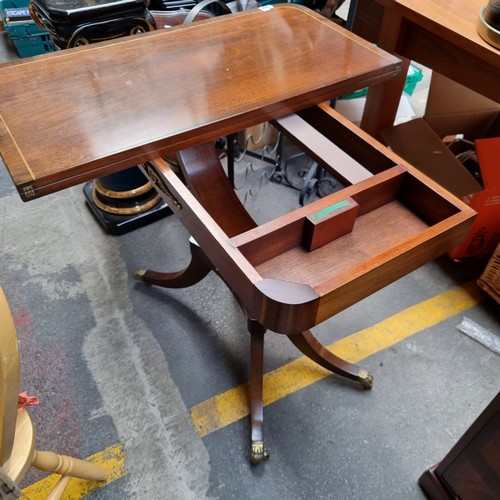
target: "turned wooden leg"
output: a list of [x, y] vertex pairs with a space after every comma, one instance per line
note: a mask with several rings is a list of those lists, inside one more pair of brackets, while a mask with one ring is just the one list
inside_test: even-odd
[[183, 288], [191, 286], [202, 280], [212, 269], [211, 264], [194, 239], [190, 238], [191, 263], [185, 269], [180, 271], [171, 273], [148, 270], [139, 270], [134, 273], [134, 278], [139, 281], [152, 285], [169, 288]]
[[107, 471], [99, 465], [79, 459], [64, 455], [60, 455], [49, 451], [35, 451], [32, 465], [37, 468], [46, 472], [59, 474], [66, 476], [76, 477], [88, 480], [103, 481], [107, 478]]
[[248, 318], [248, 329], [251, 335], [251, 460], [253, 464], [258, 464], [269, 457], [269, 452], [265, 449], [263, 439], [263, 369], [264, 335], [267, 329], [253, 319]]
[[62, 476], [58, 481], [54, 487], [49, 493], [46, 498], [46, 500], [60, 500], [62, 497], [66, 488], [70, 482], [71, 478], [70, 476]]
[[312, 360], [327, 369], [339, 375], [359, 382], [364, 389], [371, 389], [373, 384], [373, 376], [367, 371], [334, 355], [323, 346], [313, 335], [308, 329], [300, 334], [288, 336], [292, 343], [304, 354]]

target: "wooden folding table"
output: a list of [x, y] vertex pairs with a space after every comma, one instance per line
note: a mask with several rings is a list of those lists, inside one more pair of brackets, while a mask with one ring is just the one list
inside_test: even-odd
[[[191, 286], [214, 269], [235, 295], [246, 314], [251, 335], [251, 389], [252, 461], [258, 463], [268, 456], [263, 443], [262, 373], [263, 341], [266, 328], [285, 335], [304, 353], [326, 368], [370, 387], [373, 379], [368, 372], [333, 355], [316, 340], [309, 329], [459, 243], [475, 215], [472, 210], [322, 103], [335, 97], [395, 77], [400, 70], [400, 61], [306, 8], [285, 4], [220, 17], [212, 20], [36, 57], [0, 67], [0, 151], [23, 200], [27, 201], [138, 163], [194, 238], [191, 244], [193, 257], [189, 267], [177, 273], [138, 271], [135, 277], [147, 283], [170, 287]], [[214, 139], [269, 120], [345, 184], [346, 188], [258, 227], [233, 192], [212, 143]]]

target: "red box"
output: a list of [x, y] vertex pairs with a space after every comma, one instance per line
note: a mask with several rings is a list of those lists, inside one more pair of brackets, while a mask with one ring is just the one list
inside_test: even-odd
[[500, 137], [486, 139], [479, 139], [475, 141], [477, 154], [483, 181], [484, 189], [469, 196], [465, 201], [478, 212], [475, 220], [464, 242], [459, 246], [451, 250], [448, 254], [453, 258], [461, 258], [476, 255], [492, 254], [500, 240]]

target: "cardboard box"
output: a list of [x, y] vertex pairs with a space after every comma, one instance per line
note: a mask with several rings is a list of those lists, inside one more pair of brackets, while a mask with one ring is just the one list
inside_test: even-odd
[[[425, 116], [384, 130], [381, 134], [383, 141], [398, 154], [476, 210], [478, 214], [471, 229], [463, 243], [449, 252], [450, 257], [458, 259], [468, 257], [492, 254], [500, 240], [500, 105], [434, 72], [431, 82]], [[477, 157], [479, 164], [478, 175], [474, 175], [471, 168], [466, 168], [456, 157], [457, 151], [445, 145], [442, 139], [446, 136], [463, 134], [464, 138], [476, 145]], [[468, 148], [471, 146], [459, 140], [454, 146]]]
[[278, 141], [278, 131], [267, 122], [262, 124], [248, 128], [238, 134], [238, 145], [242, 151], [256, 151], [262, 149], [267, 146], [272, 146]]

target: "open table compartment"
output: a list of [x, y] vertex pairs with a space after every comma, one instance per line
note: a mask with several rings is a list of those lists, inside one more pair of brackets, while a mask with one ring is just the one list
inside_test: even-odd
[[[469, 207], [342, 118], [328, 106], [308, 109], [305, 115], [310, 126], [320, 118], [323, 130], [335, 135], [346, 149], [334, 144], [341, 153], [365, 162], [359, 169], [364, 179], [324, 198], [236, 236], [229, 238], [163, 160], [157, 160], [150, 166], [149, 177], [156, 181], [171, 206], [246, 309], [259, 323], [271, 330], [288, 335], [302, 332], [324, 321], [340, 311], [442, 254], [460, 242], [470, 226], [474, 213]], [[344, 162], [334, 165], [330, 158], [319, 158], [324, 166], [348, 183], [350, 173], [342, 171]], [[315, 213], [324, 216], [310, 233]], [[317, 236], [321, 243], [311, 249], [311, 239]]]
[[[461, 237], [461, 231], [452, 229], [462, 218], [459, 208], [440, 196], [403, 166], [396, 166], [391, 169], [256, 228], [229, 240], [255, 268], [263, 280], [256, 283], [259, 321], [272, 330], [288, 334], [305, 330], [312, 327], [443, 253]], [[360, 207], [351, 230], [310, 252], [303, 243], [309, 217], [352, 200]], [[323, 223], [339, 220], [327, 230], [333, 235], [338, 226], [342, 226], [348, 212], [340, 212]]]

